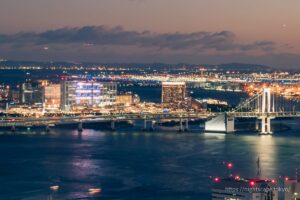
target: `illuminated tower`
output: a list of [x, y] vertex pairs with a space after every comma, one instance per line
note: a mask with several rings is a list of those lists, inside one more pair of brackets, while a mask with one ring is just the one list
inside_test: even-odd
[[271, 89], [269, 88], [264, 88], [263, 90], [262, 97], [261, 108], [261, 112], [262, 116], [260, 117], [261, 121], [261, 133], [264, 134], [271, 134], [271, 117], [268, 117], [267, 114], [271, 112]]

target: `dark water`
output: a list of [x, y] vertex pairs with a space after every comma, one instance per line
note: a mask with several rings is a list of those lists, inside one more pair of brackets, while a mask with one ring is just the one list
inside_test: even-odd
[[[228, 135], [192, 133], [181, 134], [169, 132], [105, 132], [85, 129], [82, 135], [78, 135], [77, 131], [57, 129], [48, 134], [39, 131], [25, 132], [19, 132], [13, 135], [7, 134], [0, 135], [0, 199], [118, 199], [210, 199], [210, 189], [211, 183], [210, 176], [225, 176], [227, 172], [223, 164], [224, 161], [232, 161], [234, 165], [233, 173], [246, 177], [253, 177], [256, 173], [255, 160], [260, 156], [263, 177], [277, 178], [281, 175], [293, 175], [296, 167], [300, 165], [300, 155], [299, 151], [300, 141], [296, 133], [284, 133], [288, 136], [278, 133], [274, 136], [259, 136], [255, 134]], [[102, 188], [102, 192], [95, 196], [88, 194], [88, 188]], [[52, 185], [59, 185], [61, 189], [57, 192], [51, 192], [49, 188]]]

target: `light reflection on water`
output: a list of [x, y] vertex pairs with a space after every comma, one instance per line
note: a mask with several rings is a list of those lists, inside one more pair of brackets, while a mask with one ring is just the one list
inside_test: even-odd
[[261, 177], [263, 178], [265, 177], [270, 178], [276, 174], [278, 174], [276, 166], [277, 160], [277, 149], [275, 145], [274, 137], [273, 137], [269, 135], [263, 135], [258, 138], [258, 141], [254, 147], [254, 150], [256, 154], [259, 158], [261, 171]]
[[[295, 169], [300, 163], [298, 150], [300, 145], [300, 141], [298, 137], [292, 135], [282, 136], [261, 136], [251, 133], [236, 135], [190, 133], [181, 134], [166, 132], [108, 132], [86, 129], [80, 135], [76, 130], [53, 129], [50, 134], [37, 131], [8, 134], [0, 134], [0, 199], [18, 198], [37, 199], [45, 199], [49, 197], [55, 199], [74, 199], [92, 197], [87, 192], [89, 188], [100, 187], [103, 191], [99, 194], [99, 198], [110, 199], [168, 199], [209, 199], [211, 182], [210, 176], [227, 176], [229, 173], [224, 164], [229, 161], [234, 162], [234, 167], [230, 173], [237, 174], [246, 177], [254, 177], [256, 173], [256, 161], [259, 156], [263, 177], [275, 178], [281, 175], [293, 175]], [[60, 185], [60, 190], [54, 193], [49, 190], [50, 185]]]

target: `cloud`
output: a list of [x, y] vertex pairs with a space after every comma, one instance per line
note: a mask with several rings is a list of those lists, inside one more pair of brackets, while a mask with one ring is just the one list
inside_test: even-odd
[[228, 62], [243, 62], [263, 64], [283, 67], [299, 67], [300, 59], [299, 55], [290, 53], [294, 47], [287, 44], [278, 44], [272, 41], [266, 40], [261, 40], [249, 42], [241, 42], [236, 34], [230, 31], [224, 31], [214, 32], [202, 31], [187, 33], [177, 32], [159, 33], [148, 31], [137, 31], [127, 30], [120, 26], [115, 27], [99, 26], [83, 26], [85, 27], [64, 28], [39, 32], [23, 32], [12, 34], [0, 34], [0, 58], [16, 60], [68, 61], [123, 62], [154, 62], [177, 63], [214, 64]]
[[120, 26], [115, 27], [97, 26], [83, 26], [85, 27], [65, 28], [45, 31], [40, 33], [30, 32], [22, 32], [10, 35], [4, 34], [0, 34], [0, 45], [9, 44], [15, 47], [21, 47], [33, 45], [51, 45], [88, 44], [87, 46], [99, 45], [112, 46], [135, 46], [141, 48], [149, 48], [162, 49], [174, 51], [194, 50], [201, 51], [211, 51], [211, 50], [219, 52], [230, 51], [239, 51], [243, 52], [254, 51], [270, 52], [276, 49], [276, 44], [271, 41], [256, 41], [249, 43], [244, 43], [238, 42], [236, 35], [232, 31], [209, 32], [204, 31], [188, 33], [175, 32], [171, 33], [156, 33], [148, 31], [129, 31]]

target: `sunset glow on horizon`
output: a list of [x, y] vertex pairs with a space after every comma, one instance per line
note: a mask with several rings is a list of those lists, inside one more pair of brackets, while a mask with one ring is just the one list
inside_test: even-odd
[[[158, 62], [175, 63], [179, 62], [215, 64], [229, 62], [243, 62], [264, 64], [279, 67], [297, 68], [300, 63], [300, 42], [297, 35], [300, 31], [299, 14], [300, 1], [294, 0], [281, 1], [277, 0], [267, 0], [263, 1], [255, 0], [248, 1], [232, 0], [125, 0], [89, 0], [85, 1], [79, 0], [29, 0], [24, 1], [16, 0], [2, 0], [0, 4], [0, 58], [23, 60], [65, 60], [111, 62]], [[105, 27], [104, 33], [99, 27]], [[29, 55], [29, 50], [35, 54]], [[76, 39], [71, 37], [76, 34]], [[218, 37], [212, 37], [220, 33]], [[102, 39], [103, 34], [107, 35]], [[203, 32], [208, 34], [203, 36]]]

